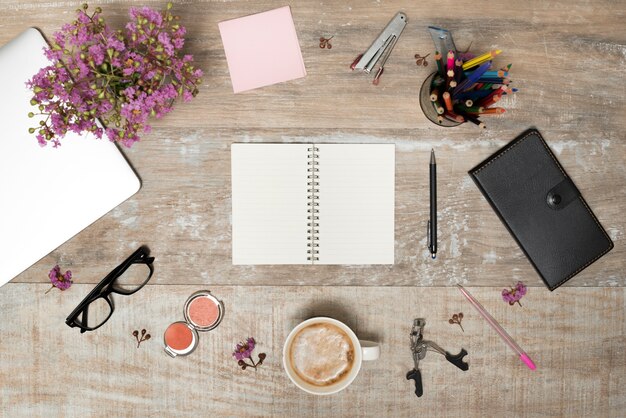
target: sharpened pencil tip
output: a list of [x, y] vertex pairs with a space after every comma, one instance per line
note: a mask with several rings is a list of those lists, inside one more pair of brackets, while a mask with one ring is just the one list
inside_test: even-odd
[[430, 164], [436, 164], [434, 149], [431, 149], [431, 155]]

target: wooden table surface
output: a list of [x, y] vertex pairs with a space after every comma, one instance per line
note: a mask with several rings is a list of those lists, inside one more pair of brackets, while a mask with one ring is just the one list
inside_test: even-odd
[[[626, 225], [626, 82], [626, 1], [567, 1], [298, 1], [290, 4], [308, 75], [298, 80], [234, 95], [217, 26], [219, 21], [283, 6], [282, 1], [179, 1], [173, 8], [189, 31], [185, 50], [194, 55], [205, 74], [198, 98], [153, 124], [153, 132], [125, 153], [143, 181], [141, 191], [0, 289], [0, 415], [5, 416], [343, 416], [623, 416], [626, 405], [626, 250], [624, 234]], [[230, 145], [234, 142], [392, 143], [396, 145], [395, 266], [232, 266], [231, 257]], [[530, 126], [539, 129], [612, 238], [616, 248], [556, 291], [549, 292], [468, 176], [467, 171]], [[417, 66], [413, 55], [433, 53], [428, 24], [451, 29], [458, 47], [478, 52], [502, 48], [498, 63], [514, 63], [511, 74], [519, 93], [503, 99], [506, 115], [486, 119], [488, 129], [482, 132], [472, 125], [444, 129], [429, 122], [419, 110], [418, 93], [422, 80], [435, 68], [431, 54], [428, 67]], [[298, 390], [283, 373], [281, 362], [282, 343], [291, 328], [310, 315], [329, 315], [346, 322], [361, 338], [378, 340], [382, 346], [381, 359], [365, 366], [351, 387], [331, 397], [314, 397]], [[64, 325], [64, 318], [102, 277], [142, 243], [148, 245], [156, 259], [153, 280], [135, 296], [116, 298], [116, 310], [110, 321], [96, 332], [82, 334]], [[182, 305], [191, 292], [208, 287], [226, 304], [226, 318], [215, 331], [202, 335], [198, 350], [186, 358], [169, 359], [162, 350], [162, 334], [169, 323], [182, 319]], [[49, 36], [72, 18], [79, 2], [0, 0], [0, 45], [32, 25]], [[426, 336], [450, 351], [467, 348], [470, 370], [463, 373], [434, 353], [423, 360], [424, 396], [418, 399], [404, 376], [412, 366], [407, 337], [414, 317], [426, 317]], [[400, 9], [410, 20], [390, 59], [379, 87], [371, 84], [372, 76], [350, 72], [348, 66]], [[453, 287], [460, 282], [475, 294], [537, 363], [538, 371], [528, 371]], [[427, 257], [425, 230], [429, 207], [427, 166], [431, 147], [438, 158], [439, 252], [436, 262]], [[236, 342], [253, 335], [268, 359], [257, 371], [240, 370], [230, 354]], [[66, 293], [48, 289], [47, 271], [57, 263], [74, 273], [75, 283]], [[131, 2], [99, 1], [111, 25], [121, 28]], [[530, 286], [522, 307], [506, 305], [499, 292], [520, 280]], [[153, 338], [136, 348], [131, 332], [145, 327]], [[464, 331], [446, 321], [455, 312], [464, 312]], [[319, 49], [319, 37], [333, 35], [331, 51]], [[166, 2], [145, 0], [136, 4], [162, 8]]]

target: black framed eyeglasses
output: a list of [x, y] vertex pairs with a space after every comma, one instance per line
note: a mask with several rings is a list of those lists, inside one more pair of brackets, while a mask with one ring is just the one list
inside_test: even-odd
[[66, 319], [66, 324], [71, 327], [79, 327], [81, 333], [94, 330], [102, 326], [112, 316], [114, 309], [114, 304], [111, 298], [111, 293], [122, 295], [132, 295], [142, 288], [150, 279], [154, 271], [153, 265], [154, 257], [149, 256], [150, 251], [146, 246], [142, 246], [123, 262], [110, 272], [79, 304]]

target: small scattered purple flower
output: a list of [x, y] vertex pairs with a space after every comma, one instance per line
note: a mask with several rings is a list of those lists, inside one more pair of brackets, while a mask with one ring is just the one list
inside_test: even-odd
[[[251, 367], [255, 369], [262, 364], [266, 357], [266, 353], [260, 353], [258, 356], [258, 360], [256, 363], [252, 357], [252, 352], [256, 346], [256, 342], [254, 338], [248, 337], [245, 342], [241, 342], [237, 344], [233, 353], [232, 354], [234, 358], [238, 361], [238, 365], [244, 370], [248, 367]], [[246, 359], [249, 359], [251, 363], [246, 362]]]
[[62, 291], [66, 290], [73, 284], [72, 278], [72, 274], [69, 270], [62, 274], [59, 266], [57, 265], [49, 271], [48, 276], [51, 282], [52, 287], [45, 292], [46, 294], [55, 287]]
[[513, 288], [509, 289], [502, 289], [502, 299], [512, 305], [517, 302], [521, 306], [520, 300], [527, 292], [527, 286], [523, 282], [519, 281]]
[[250, 337], [251, 338], [247, 338], [246, 342], [241, 342], [237, 344], [234, 353], [233, 351], [233, 356], [238, 360], [242, 360], [248, 358], [250, 358], [255, 347], [255, 342], [254, 338]]

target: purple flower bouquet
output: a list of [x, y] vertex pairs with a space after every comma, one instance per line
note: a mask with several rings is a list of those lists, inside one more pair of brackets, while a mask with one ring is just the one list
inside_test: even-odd
[[[40, 145], [44, 146], [51, 141], [54, 147], [60, 146], [60, 140], [69, 131], [78, 133], [90, 132], [100, 139], [105, 131], [109, 139], [130, 147], [140, 139], [139, 134], [149, 132], [150, 127], [147, 123], [150, 117], [160, 118], [172, 110], [175, 100], [179, 97], [189, 102], [198, 92], [202, 71], [193, 67], [193, 56], [180, 53], [184, 44], [185, 28], [178, 23], [179, 18], [171, 14], [172, 3], [168, 3], [166, 9], [160, 12], [146, 7], [129, 9], [130, 21], [126, 24], [125, 31], [112, 29], [106, 24], [99, 7], [89, 16], [87, 3], [78, 9], [76, 20], [63, 26], [60, 32], [55, 33], [49, 47], [44, 49], [45, 54], [52, 64], [43, 68], [28, 81], [27, 86], [35, 93], [30, 103], [38, 108], [38, 112], [30, 112], [28, 117], [41, 119], [36, 127], [30, 128], [29, 132], [35, 134]], [[102, 121], [105, 128], [97, 123], [98, 118]]]

